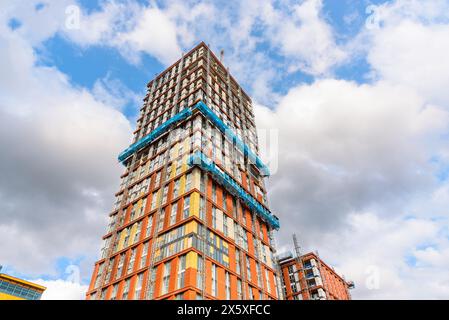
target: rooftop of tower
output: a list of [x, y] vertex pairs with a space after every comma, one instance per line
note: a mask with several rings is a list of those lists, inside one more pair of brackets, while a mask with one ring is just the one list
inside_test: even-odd
[[[231, 79], [233, 81], [240, 87], [242, 93], [246, 98], [252, 102], [251, 98], [246, 92], [236, 79], [234, 78], [229, 70], [229, 68], [224, 65], [222, 60], [218, 58], [210, 47], [204, 41], [200, 41], [197, 45], [187, 52], [183, 52], [182, 56], [187, 56], [195, 51], [201, 47], [203, 47], [211, 53], [211, 55], [217, 62], [222, 68], [228, 72]], [[147, 87], [150, 87], [152, 82], [159, 79], [167, 72], [168, 72], [181, 61], [182, 57], [161, 72], [157, 74], [154, 78], [147, 83]]]

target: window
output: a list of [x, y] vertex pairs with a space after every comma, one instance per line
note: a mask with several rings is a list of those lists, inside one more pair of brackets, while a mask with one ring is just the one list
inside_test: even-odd
[[262, 285], [261, 275], [261, 271], [259, 263], [256, 262], [256, 267], [257, 279], [257, 283], [260, 288]]
[[171, 268], [171, 261], [167, 261], [164, 266], [164, 270], [162, 282], [162, 290], [161, 295], [163, 295], [167, 293], [168, 292], [170, 276]]
[[211, 294], [214, 296], [218, 295], [217, 294], [217, 274], [216, 265], [214, 264], [212, 264], [212, 271], [211, 275], [212, 277], [212, 281], [211, 279], [212, 285]]
[[197, 263], [197, 287], [200, 289], [202, 289], [203, 285], [203, 258], [200, 256], [198, 256]]
[[175, 163], [177, 163], [176, 171], [176, 175], [179, 175], [181, 172], [182, 166], [182, 162], [183, 161], [179, 160]]
[[[42, 294], [39, 292], [30, 288], [25, 287], [21, 285], [16, 284], [6, 280], [0, 280], [0, 292], [4, 292], [4, 293], [13, 295], [28, 300], [39, 300]], [[96, 295], [93, 292], [92, 296]]]
[[124, 232], [125, 234], [124, 240], [123, 243], [123, 247], [127, 247], [130, 234], [130, 229], [129, 227], [125, 229], [121, 232]]
[[223, 192], [223, 203], [222, 208], [223, 206], [223, 211], [226, 212], [227, 210], [227, 193], [224, 189]]
[[171, 180], [170, 179], [172, 171], [172, 166], [173, 165], [169, 164], [166, 169], [165, 181]]
[[140, 178], [142, 178], [144, 176], [145, 172], [146, 166], [142, 166], [141, 168], [140, 166], [139, 177]]
[[141, 268], [145, 267], [146, 263], [146, 258], [147, 258], [149, 242], [146, 242], [143, 246], [141, 257], [140, 264], [140, 268]]
[[177, 289], [180, 289], [184, 287], [184, 281], [186, 265], [186, 255], [184, 255], [180, 257], [178, 263], [178, 270], [177, 285]]
[[222, 219], [223, 225], [223, 232], [226, 237], [228, 237], [229, 236], [228, 231], [228, 218], [225, 213], [223, 216], [223, 221]]
[[247, 274], [247, 279], [250, 280], [251, 280], [251, 274], [250, 263], [250, 259], [247, 255], [246, 257], [246, 269], [247, 267], [246, 272], [247, 272], [246, 276]]
[[263, 245], [262, 248], [262, 254], [263, 262], [266, 263], [267, 263], [266, 247], [266, 246]]
[[101, 258], [105, 258], [108, 252], [108, 250], [110, 245], [111, 237], [110, 237], [106, 239], [105, 238], [102, 249], [101, 250]]
[[233, 216], [236, 220], [237, 218], [237, 202], [235, 198], [232, 199], [233, 203]]
[[[100, 300], [105, 300], [107, 289], [103, 289], [101, 292]], [[95, 294], [91, 296], [93, 300], [97, 299], [95, 298]]]
[[149, 237], [150, 235], [153, 224], [153, 216], [152, 214], [149, 218], [148, 216], [147, 223], [145, 237]]
[[246, 231], [242, 228], [241, 227], [243, 239], [243, 243], [242, 244], [244, 249], [248, 252], [248, 236]]
[[215, 204], [217, 202], [217, 198], [216, 185], [213, 181], [212, 184], [212, 198]]
[[241, 275], [241, 267], [240, 254], [240, 250], [236, 249], [235, 248], [235, 253], [236, 269], [236, 273], [239, 275]]
[[253, 236], [253, 251], [256, 257], [256, 259], [260, 259], [259, 254], [258, 246], [259, 242], [260, 241]]
[[242, 298], [242, 282], [239, 278], [237, 281], [237, 298], [238, 300], [242, 300], [243, 296]]
[[205, 216], [205, 201], [203, 197], [201, 195], [200, 199], [199, 216], [200, 219], [203, 220], [204, 220]]
[[205, 175], [202, 171], [201, 173], [200, 184], [200, 191], [203, 193], [205, 193]]
[[154, 295], [155, 280], [156, 276], [156, 268], [152, 268], [150, 278], [150, 282], [148, 290], [148, 297], [149, 299], [153, 299]]
[[95, 283], [95, 288], [99, 287], [102, 276], [104, 269], [105, 264], [103, 262], [101, 265], [100, 263], [98, 270]]
[[123, 268], [124, 261], [125, 255], [123, 252], [120, 256], [117, 268], [116, 279], [121, 277]]
[[115, 214], [114, 215], [110, 217], [110, 222], [108, 226], [108, 232], [110, 232], [114, 229], [116, 222], [117, 216], [119, 215]]
[[142, 224], [141, 221], [137, 223], [136, 232], [132, 243], [136, 243], [139, 240], [141, 231]]
[[265, 276], [266, 282], [267, 291], [270, 295], [271, 293], [271, 285], [269, 275], [267, 271], [267, 269], [264, 269]]
[[250, 300], [254, 300], [253, 289], [250, 285], [248, 285], [249, 299]]
[[212, 227], [215, 229], [217, 229], [217, 221], [216, 208], [214, 207], [212, 207]]
[[122, 296], [122, 300], [127, 300], [128, 298], [130, 283], [130, 279], [127, 279], [125, 282], [125, 284]]
[[184, 202], [183, 215], [183, 219], [185, 219], [189, 216], [190, 208], [190, 195], [184, 198]]
[[134, 265], [136, 252], [136, 248], [132, 249], [130, 258], [128, 264], [127, 273], [128, 273], [132, 272]]
[[112, 300], [116, 300], [117, 298], [118, 288], [118, 284], [115, 284], [113, 287], [113, 288], [112, 292], [111, 297], [110, 299]]
[[112, 257], [110, 261], [108, 266], [107, 273], [106, 277], [105, 282], [106, 283], [110, 282], [115, 261], [116, 261], [116, 257]]
[[230, 294], [230, 279], [229, 272], [226, 271], [225, 276], [225, 282], [226, 296], [226, 300], [230, 300], [231, 299]]
[[143, 278], [143, 273], [142, 273], [138, 275], [136, 284], [135, 285], [134, 300], [138, 300], [140, 297], [142, 288]]
[[176, 203], [172, 204], [171, 208], [170, 221], [170, 225], [171, 225], [175, 224], [176, 220], [177, 211], [178, 205], [177, 201]]
[[165, 210], [166, 209], [162, 210], [159, 220], [158, 225], [158, 232], [162, 231], [162, 230], [164, 226], [165, 214]]
[[175, 198], [179, 196], [180, 183], [180, 179], [176, 179], [178, 180], [175, 180], [174, 185], [173, 194], [173, 198]]
[[186, 176], [185, 181], [186, 179], [185, 184], [185, 192], [186, 192], [190, 191], [191, 187], [192, 177], [191, 173], [188, 173]]
[[152, 210], [156, 209], [157, 203], [157, 197], [158, 191], [157, 191], [153, 193], [152, 196], [151, 210]]
[[160, 184], [161, 175], [161, 171], [159, 171], [156, 173], [155, 180], [154, 188], [158, 188]]
[[130, 214], [130, 219], [129, 219], [130, 221], [134, 220], [136, 211], [137, 203], [136, 203], [132, 205], [132, 208]]
[[168, 186], [165, 186], [163, 190], [162, 200], [162, 204], [165, 204], [167, 201], [168, 190]]
[[174, 156], [175, 146], [174, 146], [170, 149], [169, 154], [169, 161], [170, 161], [174, 160]]

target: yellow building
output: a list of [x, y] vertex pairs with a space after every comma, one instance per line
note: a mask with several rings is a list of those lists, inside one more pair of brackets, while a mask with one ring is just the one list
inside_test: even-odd
[[0, 274], [0, 300], [40, 300], [42, 294], [46, 289], [46, 287], [36, 284], [20, 279], [4, 274]]

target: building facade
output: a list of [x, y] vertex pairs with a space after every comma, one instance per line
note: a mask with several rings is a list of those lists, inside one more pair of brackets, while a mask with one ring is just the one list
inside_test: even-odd
[[308, 253], [297, 258], [294, 258], [291, 253], [279, 258], [279, 263], [281, 271], [283, 295], [286, 300], [351, 300], [350, 290], [355, 286], [352, 282], [348, 282], [342, 277], [335, 272], [333, 268], [329, 267], [316, 253]]
[[46, 287], [27, 281], [14, 277], [4, 274], [0, 273], [0, 300], [40, 300], [43, 293], [46, 289]]
[[96, 262], [86, 299], [279, 299], [281, 293], [274, 248], [273, 231], [279, 228], [279, 221], [268, 209], [264, 179], [270, 173], [258, 156], [258, 142], [251, 99], [205, 43], [201, 43], [149, 83], [132, 144], [118, 156], [125, 169], [110, 218], [108, 230], [104, 236], [100, 259]]

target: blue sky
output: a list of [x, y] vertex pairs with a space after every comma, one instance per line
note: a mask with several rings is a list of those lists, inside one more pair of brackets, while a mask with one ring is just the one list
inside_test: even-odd
[[[134, 92], [143, 96], [145, 91], [146, 84], [159, 72], [168, 67], [149, 54], [143, 52], [141, 61], [137, 64], [131, 63], [116, 49], [100, 44], [87, 47], [81, 46], [59, 34], [55, 35], [43, 42], [42, 46], [36, 49], [41, 64], [57, 68], [68, 76], [73, 85], [92, 89], [96, 81], [107, 76], [119, 80]], [[364, 1], [344, 0], [343, 2], [329, 1], [324, 1], [321, 16], [331, 25], [336, 37], [336, 43], [343, 45], [349, 41], [364, 27], [365, 21], [369, 14], [365, 9], [372, 4], [379, 4], [387, 1]], [[360, 56], [332, 70], [337, 78], [355, 81], [361, 84], [370, 80], [366, 76], [370, 69], [364, 56]], [[273, 79], [271, 85], [274, 93], [285, 94], [291, 88], [302, 83], [312, 83], [316, 76], [299, 70], [291, 73], [284, 73]], [[276, 49], [262, 42], [257, 47], [256, 51], [262, 53], [274, 64], [285, 69], [287, 58], [279, 54]], [[83, 11], [90, 13], [102, 11], [101, 1], [79, 1]], [[140, 106], [130, 100], [125, 109], [125, 115], [132, 120]], [[13, 29], [20, 25], [20, 19], [11, 18], [11, 28]], [[260, 31], [255, 30], [254, 34], [263, 33], [263, 27]], [[209, 39], [197, 39], [197, 41], [202, 40], [209, 44]], [[191, 47], [183, 47], [184, 52]], [[250, 87], [244, 80], [243, 85]], [[160, 3], [161, 8], [165, 4]], [[281, 2], [276, 5], [281, 6]], [[218, 52], [218, 48], [213, 48]]]
[[[215, 52], [225, 49], [225, 64], [253, 98], [258, 128], [278, 130], [279, 142], [275, 147], [276, 172], [267, 182], [271, 208], [286, 223], [278, 235], [280, 251], [290, 249], [290, 234], [297, 232], [306, 250], [319, 250], [327, 261], [358, 284], [353, 296], [357, 298], [392, 298], [392, 291], [405, 298], [444, 297], [449, 294], [449, 279], [442, 274], [449, 266], [449, 249], [447, 209], [449, 202], [449, 151], [447, 141], [449, 125], [449, 66], [445, 54], [449, 48], [449, 2], [444, 0], [400, 0], [378, 1], [370, 0], [234, 1], [145, 1], [35, 0], [29, 1], [7, 1], [0, 15], [0, 59], [0, 147], [8, 152], [0, 154], [0, 173], [10, 184], [0, 183], [0, 240], [9, 249], [0, 251], [0, 264], [4, 264], [8, 273], [43, 282], [50, 288], [47, 297], [82, 298], [98, 253], [107, 215], [123, 169], [116, 161], [117, 154], [131, 142], [131, 134], [149, 81], [200, 41], [208, 43]], [[378, 270], [382, 285], [374, 289], [366, 287], [367, 270]], [[67, 281], [69, 265], [80, 267], [81, 285]], [[413, 289], [423, 272], [435, 275], [420, 292]], [[69, 22], [74, 8], [79, 10], [80, 18], [75, 28]], [[374, 16], [380, 22], [376, 27], [368, 24]]]

